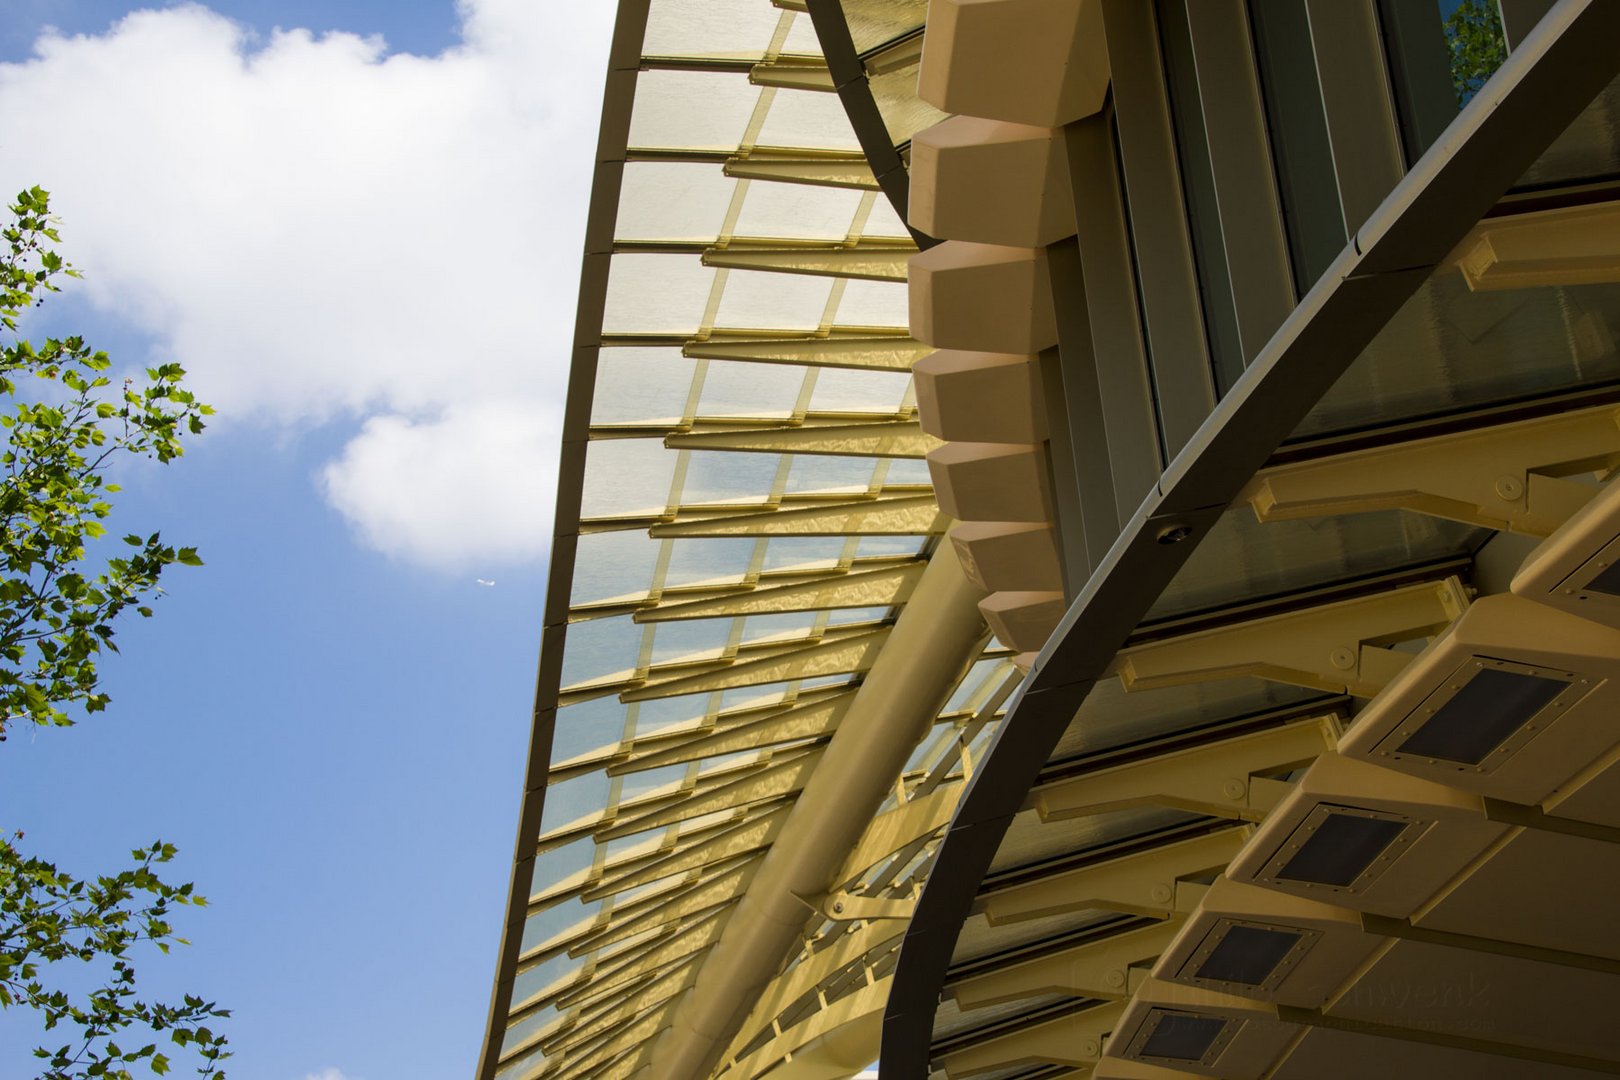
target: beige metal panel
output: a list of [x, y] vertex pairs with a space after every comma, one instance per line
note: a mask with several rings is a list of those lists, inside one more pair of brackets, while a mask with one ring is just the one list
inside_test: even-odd
[[653, 525], [649, 532], [656, 538], [743, 536], [896, 535], [920, 535], [943, 531], [945, 525], [933, 496], [928, 495], [892, 495], [815, 505], [796, 509], [700, 517]]
[[1130, 992], [1129, 968], [1153, 961], [1176, 937], [1181, 927], [1178, 920], [1165, 920], [1071, 947], [1043, 951], [1040, 955], [965, 978], [949, 987], [948, 994], [965, 1011], [1032, 997], [1055, 994], [1113, 1000], [1126, 998]]
[[1044, 247], [1075, 231], [1061, 130], [1006, 123], [960, 114], [915, 134], [912, 141], [908, 214], [911, 225], [934, 237], [1031, 248]]
[[987, 591], [1006, 590], [1057, 590], [1063, 582], [1052, 525], [1043, 523], [981, 522], [962, 522], [948, 534], [968, 577]]
[[1597, 488], [1562, 478], [1620, 465], [1620, 412], [1609, 405], [1380, 447], [1262, 470], [1239, 497], [1249, 501], [1262, 521], [1400, 508], [1495, 529], [1546, 537], [1592, 497]]
[[1018, 652], [1039, 651], [1062, 618], [1067, 607], [1061, 591], [999, 591], [980, 601], [979, 608], [998, 641]]
[[928, 34], [917, 85], [918, 97], [944, 111], [1055, 128], [1096, 112], [1102, 105], [1109, 83], [1109, 59], [1103, 44], [1103, 26], [1096, 0], [932, 0], [929, 7]]
[[[1620, 740], [1620, 632], [1512, 595], [1497, 595], [1479, 599], [1442, 638], [1435, 641], [1362, 715], [1340, 743], [1343, 754], [1475, 793], [1523, 804], [1540, 804], [1569, 785]], [[1428, 724], [1442, 721], [1479, 728], [1490, 722], [1503, 724], [1494, 745], [1484, 747], [1478, 760], [1453, 760], [1425, 747], [1432, 738]], [[1482, 716], [1487, 701], [1464, 697], [1456, 707], [1470, 709], [1467, 719], [1452, 719], [1447, 705], [1458, 693], [1508, 695], [1501, 718]], [[1510, 697], [1528, 685], [1557, 696], [1519, 702]], [[1486, 679], [1487, 692], [1469, 689], [1475, 679]], [[1458, 753], [1472, 757], [1472, 745]]]
[[906, 280], [906, 263], [917, 247], [908, 239], [867, 238], [850, 245], [779, 245], [736, 242], [726, 247], [710, 247], [701, 256], [702, 265], [709, 267], [898, 282]]
[[1398, 940], [1388, 943], [1322, 1011], [1332, 1018], [1419, 1030], [1434, 1035], [1483, 1036], [1498, 1042], [1620, 1063], [1620, 1027], [1612, 1022], [1611, 1004], [1620, 992], [1620, 974], [1558, 966], [1482, 950], [1465, 950], [1424, 942]]
[[[1512, 830], [1486, 817], [1482, 800], [1448, 787], [1333, 754], [1317, 758], [1289, 795], [1272, 811], [1251, 842], [1230, 864], [1226, 874], [1232, 879], [1380, 915], [1403, 919], [1418, 910]], [[1333, 882], [1289, 871], [1290, 860], [1329, 822], [1345, 818], [1376, 821], [1382, 847], [1367, 846], [1365, 856], [1344, 868], [1349, 882]]]
[[[1153, 970], [1154, 978], [1276, 1004], [1315, 1009], [1324, 1005], [1361, 970], [1368, 957], [1388, 943], [1386, 939], [1363, 928], [1360, 914], [1341, 907], [1221, 878], [1211, 884]], [[1204, 966], [1230, 933], [1259, 929], [1298, 934], [1296, 945], [1277, 960], [1270, 973], [1257, 973], [1247, 982], [1208, 976]], [[1217, 967], [1214, 974], [1230, 973]]]
[[875, 330], [862, 335], [797, 336], [789, 335], [747, 338], [718, 337], [683, 344], [683, 355], [693, 358], [870, 370], [908, 371], [915, 361], [933, 351], [933, 346], [917, 341], [906, 332], [880, 333]]
[[1516, 595], [1620, 629], [1620, 595], [1605, 590], [1599, 577], [1620, 561], [1620, 485], [1610, 482], [1531, 553], [1511, 580], [1511, 591]]
[[940, 440], [922, 429], [916, 420], [804, 425], [731, 431], [680, 433], [667, 436], [664, 444], [673, 449], [909, 458], [921, 458], [940, 444]]
[[1031, 798], [1043, 821], [1106, 813], [1142, 805], [1166, 806], [1218, 817], [1259, 821], [1270, 808], [1263, 800], [1257, 806], [1250, 793], [1253, 774], [1285, 771], [1333, 750], [1341, 729], [1336, 717], [1312, 717], [1283, 726], [1082, 774], [1076, 778], [1036, 788]]
[[1444, 890], [1410, 919], [1414, 926], [1527, 945], [1582, 956], [1620, 960], [1620, 921], [1615, 920], [1613, 898], [1620, 893], [1620, 845], [1536, 829], [1508, 829], [1486, 858], [1456, 876]]
[[1485, 220], [1460, 244], [1453, 258], [1469, 287], [1474, 291], [1610, 283], [1620, 280], [1620, 203], [1605, 203], [1553, 209]]
[[[1273, 1006], [1199, 988], [1163, 983], [1151, 976], [1142, 983], [1132, 1001], [1125, 1007], [1107, 1045], [1107, 1059], [1098, 1074], [1129, 1076], [1141, 1074], [1113, 1072], [1112, 1063], [1117, 1059], [1154, 1066], [1179, 1068], [1195, 1074], [1230, 1080], [1259, 1080], [1286, 1053], [1301, 1031], [1297, 1025], [1280, 1021]], [[1156, 1056], [1149, 1041], [1157, 1025], [1168, 1018], [1170, 1023], [1187, 1016], [1229, 1022], [1199, 1060]]]
[[1046, 407], [1042, 397], [1038, 356], [940, 350], [918, 361], [913, 368], [918, 414], [923, 430], [942, 439], [978, 442], [1037, 443], [1046, 437]]
[[1047, 476], [1047, 457], [1044, 446], [972, 442], [949, 442], [929, 453], [927, 461], [940, 511], [956, 519], [972, 521], [1042, 523], [1051, 521], [1051, 499]]
[[1375, 643], [1409, 640], [1439, 632], [1461, 613], [1467, 602], [1466, 591], [1454, 577], [1438, 582], [1423, 582], [1383, 592], [1135, 646], [1122, 651], [1117, 662], [1118, 675], [1128, 690], [1178, 685], [1246, 675], [1333, 692], [1372, 697], [1411, 660], [1410, 654], [1393, 652]]
[[1019, 1065], [1064, 1064], [1084, 1068], [1093, 1067], [1101, 1057], [1104, 1041], [1122, 1014], [1122, 1006], [1105, 1004], [1031, 1024], [1021, 1025], [1011, 1031], [945, 1054], [943, 1060], [946, 1076], [951, 1080], [956, 1080]]
[[992, 925], [1032, 919], [1069, 911], [1099, 909], [1168, 919], [1176, 910], [1177, 881], [1220, 869], [1242, 849], [1250, 831], [1245, 827], [1219, 829], [1190, 839], [1178, 840], [1137, 852], [983, 893], [977, 904]]
[[937, 347], [1014, 354], [1034, 354], [1057, 343], [1045, 251], [949, 240], [913, 257], [910, 264], [909, 297], [911, 331], [915, 337]]

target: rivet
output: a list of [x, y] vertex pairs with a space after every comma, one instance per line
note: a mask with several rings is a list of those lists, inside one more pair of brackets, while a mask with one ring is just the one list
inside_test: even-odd
[[1108, 972], [1105, 977], [1105, 984], [1111, 987], [1120, 987], [1124, 985], [1125, 981], [1125, 976], [1122, 970], [1115, 969]]
[[1355, 666], [1356, 658], [1355, 653], [1347, 647], [1340, 646], [1330, 652], [1330, 661], [1333, 666], [1341, 670], [1349, 670]]
[[1494, 487], [1497, 495], [1502, 499], [1508, 501], [1518, 500], [1524, 493], [1524, 483], [1516, 477], [1509, 475], [1503, 475], [1496, 480]]
[[1246, 791], [1246, 783], [1236, 778], [1229, 778], [1223, 783], [1222, 790], [1224, 795], [1230, 799], [1237, 799], [1242, 798]]
[[1154, 886], [1151, 891], [1151, 896], [1155, 902], [1164, 903], [1169, 901], [1174, 893], [1169, 885], [1161, 883]]

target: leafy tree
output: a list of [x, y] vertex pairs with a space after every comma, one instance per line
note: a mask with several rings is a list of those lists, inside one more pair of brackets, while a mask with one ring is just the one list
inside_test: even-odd
[[1460, 107], [1464, 106], [1507, 58], [1505, 36], [1496, 0], [1462, 0], [1445, 21], [1444, 28], [1449, 53], [1453, 84]]
[[[182, 387], [182, 367], [168, 363], [114, 386], [108, 357], [78, 337], [48, 338], [36, 347], [17, 333], [23, 316], [77, 273], [51, 246], [59, 242], [46, 191], [36, 186], [19, 194], [0, 236], [0, 422], [6, 440], [0, 458], [0, 741], [13, 724], [67, 725], [108, 705], [95, 665], [103, 650], [115, 651], [114, 623], [131, 610], [148, 617], [162, 571], [171, 564], [200, 565], [195, 549], [165, 545], [157, 533], [104, 541], [115, 485], [108, 472], [123, 459], [148, 458], [167, 463], [182, 454], [181, 436], [198, 433], [211, 409]], [[178, 1006], [137, 997], [134, 956], [146, 944], [166, 953], [179, 939], [168, 919], [174, 908], [204, 904], [191, 885], [170, 886], [155, 869], [174, 858], [174, 847], [161, 842], [133, 851], [133, 867], [89, 881], [76, 879], [18, 847], [22, 834], [0, 835], [0, 1009], [23, 1006], [37, 1011], [53, 1045], [36, 1047], [44, 1080], [133, 1080], [132, 1065], [160, 1075], [171, 1069], [162, 1041], [199, 1056], [198, 1074], [223, 1080], [226, 1040], [207, 1025], [229, 1012], [189, 995]]]

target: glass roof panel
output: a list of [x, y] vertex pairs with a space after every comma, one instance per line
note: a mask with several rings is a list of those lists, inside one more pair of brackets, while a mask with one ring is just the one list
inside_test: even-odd
[[836, 93], [813, 91], [778, 90], [756, 143], [769, 146], [792, 146], [809, 149], [859, 150], [859, 144]]
[[740, 145], [759, 100], [762, 91], [749, 83], [746, 73], [736, 72], [652, 70], [640, 72], [631, 118], [629, 147], [704, 150], [732, 150]]
[[721, 164], [706, 162], [663, 162], [633, 161], [625, 164], [615, 236], [618, 240], [669, 241], [712, 241], [719, 236], [739, 182], [724, 175]]
[[[652, 56], [693, 56], [759, 59], [764, 57], [783, 19], [793, 16], [756, 0], [651, 0], [642, 48], [643, 53]], [[798, 20], [808, 23], [808, 16]]]
[[765, 328], [779, 330], [813, 331], [821, 325], [833, 286], [832, 278], [809, 275], [730, 270], [727, 274], [724, 291], [715, 321], [715, 326], [744, 329]]
[[843, 240], [849, 232], [857, 210], [865, 197], [865, 192], [850, 189], [818, 187], [804, 184], [752, 183], [734, 231], [737, 236], [774, 238], [785, 237], [830, 240]]
[[697, 362], [685, 358], [675, 348], [603, 348], [599, 353], [596, 383], [592, 404], [592, 424], [654, 424], [678, 422], [684, 414]]
[[610, 269], [602, 328], [604, 333], [645, 333], [694, 334], [701, 325], [717, 271], [703, 266], [697, 254], [621, 254], [614, 257]]

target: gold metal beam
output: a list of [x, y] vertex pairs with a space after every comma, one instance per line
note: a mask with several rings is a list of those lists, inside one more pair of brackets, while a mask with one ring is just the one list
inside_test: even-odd
[[880, 333], [874, 330], [860, 336], [785, 336], [744, 340], [720, 338], [684, 344], [682, 354], [691, 358], [868, 370], [909, 371], [915, 361], [933, 352], [933, 347], [911, 338], [907, 332]]
[[948, 1080], [957, 1080], [1019, 1065], [1056, 1064], [1085, 1068], [1093, 1067], [1101, 1057], [1104, 1041], [1123, 1012], [1123, 1004], [1109, 1003], [1025, 1026], [1019, 1026], [1008, 1032], [944, 1055], [942, 1063]]
[[1244, 676], [1371, 698], [1412, 660], [1412, 654], [1394, 652], [1384, 645], [1439, 633], [1462, 612], [1467, 603], [1466, 590], [1454, 576], [1439, 582], [1426, 582], [1135, 646], [1121, 651], [1115, 667], [1127, 691]]
[[737, 661], [721, 669], [701, 671], [695, 674], [654, 682], [650, 680], [622, 691], [619, 698], [626, 702], [644, 701], [687, 694], [720, 691], [772, 683], [864, 672], [871, 667], [890, 633], [889, 626], [848, 636], [828, 634], [831, 639], [812, 645], [797, 643], [791, 649], [773, 650], [758, 659]]
[[1342, 728], [1336, 716], [1322, 716], [1095, 771], [1035, 789], [1030, 800], [1043, 821], [1094, 815], [1143, 805], [1164, 806], [1216, 817], [1260, 821], [1271, 808], [1271, 789], [1264, 789], [1257, 803], [1251, 780], [1254, 774], [1279, 771], [1289, 766], [1308, 763], [1320, 754], [1334, 750]]
[[922, 431], [917, 420], [866, 423], [799, 425], [762, 429], [668, 435], [664, 440], [667, 448], [680, 449], [903, 458], [923, 458], [931, 450], [943, 444], [941, 440]]
[[798, 244], [733, 242], [729, 246], [707, 248], [701, 257], [702, 265], [707, 267], [899, 282], [906, 281], [908, 259], [918, 251], [910, 238], [863, 238], [853, 244]]
[[990, 924], [998, 925], [1083, 909], [1099, 909], [1166, 919], [1177, 911], [1177, 881], [1209, 872], [1223, 870], [1241, 848], [1252, 830], [1246, 826], [1219, 830], [1042, 877], [988, 893], [977, 902]]
[[1546, 537], [1595, 494], [1597, 487], [1565, 478], [1620, 466], [1620, 411], [1608, 405], [1269, 468], [1260, 472], [1239, 497], [1250, 502], [1261, 521], [1325, 516], [1390, 509], [1403, 509], [1498, 530]]
[[618, 775], [752, 749], [766, 748], [784, 743], [831, 736], [847, 712], [854, 693], [853, 689], [840, 689], [833, 697], [814, 698], [803, 704], [778, 710], [752, 722], [720, 728], [711, 734], [643, 755], [634, 756], [607, 769], [608, 775]]
[[787, 510], [770, 510], [653, 524], [649, 531], [654, 538], [762, 536], [808, 536], [921, 535], [943, 532], [946, 524], [931, 493], [872, 497]]
[[732, 178], [782, 182], [875, 191], [881, 189], [863, 154], [830, 152], [819, 156], [802, 151], [781, 150], [774, 148], [760, 148], [727, 160], [723, 166], [724, 175]]
[[823, 753], [823, 748], [816, 747], [795, 754], [783, 761], [775, 761], [739, 779], [695, 793], [688, 798], [639, 816], [621, 816], [609, 827], [597, 830], [595, 834], [599, 842], [618, 839], [685, 820], [690, 820], [717, 812], [769, 801], [791, 795], [802, 789]]
[[888, 607], [905, 604], [926, 566], [926, 560], [917, 558], [908, 562], [881, 567], [874, 570], [821, 574], [807, 582], [758, 588], [751, 591], [665, 604], [639, 612], [632, 618], [638, 623], [828, 610]]
[[832, 75], [825, 61], [818, 58], [798, 56], [783, 56], [756, 64], [749, 71], [749, 82], [754, 85], [790, 89], [832, 92], [836, 90]]
[[1067, 948], [1043, 952], [1039, 956], [968, 977], [954, 984], [948, 992], [964, 1012], [1026, 998], [1055, 994], [1123, 1001], [1131, 993], [1130, 967], [1152, 963], [1169, 946], [1181, 929], [1181, 919], [1173, 918]]
[[1457, 248], [1453, 257], [1469, 288], [1476, 291], [1612, 283], [1620, 280], [1620, 203], [1604, 202], [1484, 219]]

